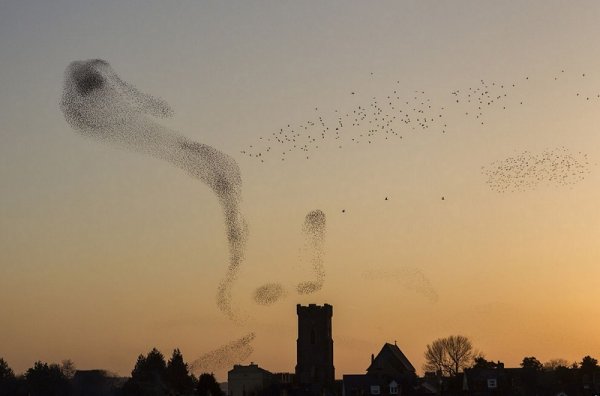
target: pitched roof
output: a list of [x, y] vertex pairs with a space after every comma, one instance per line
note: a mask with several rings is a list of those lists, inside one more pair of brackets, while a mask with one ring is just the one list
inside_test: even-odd
[[385, 358], [386, 355], [391, 357], [396, 362], [391, 362], [395, 366], [404, 370], [414, 372], [416, 371], [414, 367], [400, 349], [395, 345], [389, 343], [385, 343], [378, 355], [367, 369], [368, 372], [378, 367], [381, 360]]

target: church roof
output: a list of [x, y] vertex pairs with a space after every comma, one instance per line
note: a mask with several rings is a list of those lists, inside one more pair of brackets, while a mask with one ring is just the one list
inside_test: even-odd
[[388, 362], [398, 369], [405, 371], [409, 371], [414, 372], [416, 371], [414, 367], [400, 349], [395, 344], [385, 343], [378, 355], [375, 358], [367, 370], [369, 372], [374, 370], [380, 367], [384, 360], [388, 360]]

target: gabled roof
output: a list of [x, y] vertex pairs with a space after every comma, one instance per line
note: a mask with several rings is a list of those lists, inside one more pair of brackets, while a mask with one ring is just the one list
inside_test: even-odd
[[367, 373], [380, 367], [384, 360], [392, 360], [388, 362], [396, 368], [401, 370], [414, 372], [416, 371], [414, 367], [400, 349], [395, 345], [386, 342], [382, 348], [371, 364], [367, 369]]

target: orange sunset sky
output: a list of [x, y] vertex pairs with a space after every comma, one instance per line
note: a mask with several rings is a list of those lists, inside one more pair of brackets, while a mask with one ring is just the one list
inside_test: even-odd
[[[420, 372], [426, 345], [438, 337], [465, 334], [486, 357], [516, 367], [525, 356], [579, 360], [586, 355], [599, 356], [600, 203], [600, 4], [592, 1], [402, 1], [234, 1], [23, 1], [0, 2], [0, 355], [19, 373], [38, 360], [54, 362], [69, 358], [81, 369], [103, 368], [128, 376], [139, 354], [157, 346], [166, 356], [179, 347], [187, 362], [251, 332], [256, 334], [249, 359], [271, 371], [293, 371], [295, 364], [296, 304], [332, 303], [336, 375], [362, 373], [385, 342], [396, 342]], [[216, 196], [207, 186], [164, 161], [81, 137], [69, 126], [59, 108], [65, 67], [73, 60], [104, 58], [125, 81], [170, 103], [176, 116], [156, 122], [232, 156], [242, 173], [242, 210], [249, 228], [246, 256], [233, 287], [233, 303], [246, 319], [233, 322], [216, 307], [216, 292], [227, 268], [228, 250], [222, 211]], [[246, 155], [267, 149], [266, 139], [284, 128], [303, 125], [321, 118], [333, 129], [339, 118], [393, 94], [409, 111], [416, 100], [443, 112], [428, 130], [398, 122], [394, 129], [403, 139], [367, 138], [368, 126], [345, 124], [340, 139], [324, 139], [318, 150], [283, 152], [281, 144], [259, 158]], [[484, 171], [510, 157], [559, 151], [586, 160], [581, 177], [566, 176], [558, 181], [534, 181], [519, 191], [492, 189]], [[297, 295], [296, 284], [314, 277], [302, 237], [303, 217], [315, 208], [327, 214], [323, 289], [311, 295]], [[464, 93], [493, 84], [503, 104], [485, 106], [479, 119]], [[282, 283], [286, 296], [268, 307], [255, 304], [253, 290], [268, 282]], [[216, 368], [217, 379], [225, 381], [227, 368]], [[508, 187], [523, 175], [501, 180]]]

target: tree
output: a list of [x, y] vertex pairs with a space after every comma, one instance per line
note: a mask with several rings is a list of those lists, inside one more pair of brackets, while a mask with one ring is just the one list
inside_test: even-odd
[[494, 369], [498, 368], [500, 362], [497, 363], [493, 361], [489, 361], [485, 359], [486, 358], [482, 356], [478, 356], [473, 359], [474, 363], [472, 367], [472, 368], [477, 369]]
[[444, 375], [455, 376], [462, 370], [470, 366], [476, 354], [473, 348], [471, 341], [465, 336], [457, 335], [438, 339], [427, 345], [425, 355], [426, 362], [423, 367], [426, 371], [440, 372]]
[[189, 372], [188, 365], [184, 362], [183, 357], [179, 349], [175, 349], [172, 356], [167, 364], [166, 371], [166, 376], [169, 387], [178, 395], [192, 393], [194, 389], [195, 379]]
[[561, 367], [564, 368], [568, 368], [570, 363], [566, 360], [561, 358], [555, 358], [557, 359], [552, 359], [544, 363], [544, 370], [549, 371], [554, 371]]
[[154, 347], [148, 354], [148, 356], [140, 355], [132, 372], [132, 379], [144, 382], [152, 382], [161, 381], [165, 378], [166, 372], [166, 363], [163, 354]]
[[9, 367], [7, 362], [2, 358], [0, 358], [0, 381], [10, 380], [14, 379], [14, 374], [13, 370]]
[[520, 365], [523, 369], [523, 374], [522, 379], [523, 383], [523, 387], [526, 395], [534, 395], [539, 394], [538, 390], [540, 378], [541, 374], [543, 370], [543, 365], [536, 357], [531, 356], [529, 357], [524, 357]]
[[168, 387], [166, 383], [166, 363], [163, 354], [154, 347], [147, 356], [139, 355], [132, 373], [131, 377], [126, 383], [123, 388], [123, 393], [126, 395], [163, 396], [168, 394]]
[[73, 378], [77, 370], [76, 369], [74, 362], [69, 359], [67, 359], [62, 361], [60, 367], [61, 371], [65, 376], [66, 378], [71, 379]]
[[13, 370], [9, 367], [7, 362], [2, 358], [0, 358], [0, 396], [6, 396], [14, 394], [17, 383]]
[[540, 371], [544, 368], [543, 367], [542, 363], [536, 358], [532, 356], [531, 357], [527, 357], [523, 358], [523, 360], [520, 365], [524, 369], [526, 369], [536, 371]]
[[598, 360], [588, 355], [583, 358], [581, 364], [580, 362], [580, 367], [581, 371], [587, 374], [591, 374], [595, 372], [595, 371], [599, 369], [598, 362]]
[[444, 343], [442, 339], [439, 339], [434, 341], [431, 345], [428, 344], [426, 348], [425, 357], [426, 361], [422, 368], [426, 371], [437, 372], [445, 373], [449, 364], [449, 359], [446, 352]]
[[222, 391], [213, 374], [204, 373], [199, 376], [197, 388], [196, 393], [200, 396], [224, 396], [224, 392]]
[[64, 396], [70, 394], [70, 384], [68, 378], [63, 374], [59, 365], [55, 364], [51, 364], [49, 365], [38, 360], [31, 369], [30, 367], [25, 374], [25, 377], [30, 395], [35, 396]]

